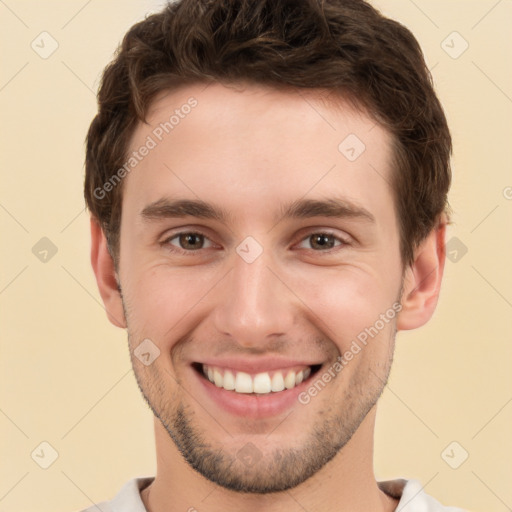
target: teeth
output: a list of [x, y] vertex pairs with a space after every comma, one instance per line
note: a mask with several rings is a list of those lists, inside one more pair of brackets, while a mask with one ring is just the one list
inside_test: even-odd
[[275, 392], [277, 392], [281, 391], [285, 389], [284, 379], [282, 374], [281, 372], [277, 372], [273, 375], [271, 383], [271, 390]]
[[[235, 383], [235, 391], [239, 393], [253, 393], [253, 384], [252, 379], [250, 375], [244, 372], [237, 372]], [[217, 387], [222, 387], [221, 385]]]
[[232, 372], [228, 370], [224, 373], [224, 377], [223, 382], [220, 387], [224, 387], [224, 389], [229, 390], [235, 390], [235, 378]]
[[261, 373], [254, 376], [253, 389], [254, 392], [260, 394], [266, 394], [271, 392], [271, 381], [270, 377], [268, 373]]
[[221, 373], [216, 369], [215, 368], [213, 372], [214, 382], [217, 387], [222, 387], [223, 385], [223, 377]]
[[219, 368], [203, 365], [202, 369], [203, 373], [215, 386], [239, 393], [246, 393], [267, 394], [293, 388], [308, 378], [311, 373], [310, 367], [296, 371], [292, 370], [274, 371], [272, 376], [267, 372], [259, 373], [253, 376], [245, 372], [233, 372], [229, 370], [223, 370]]
[[284, 380], [284, 382], [286, 389], [291, 389], [295, 386], [296, 376], [295, 372], [294, 372], [290, 370], [287, 374]]

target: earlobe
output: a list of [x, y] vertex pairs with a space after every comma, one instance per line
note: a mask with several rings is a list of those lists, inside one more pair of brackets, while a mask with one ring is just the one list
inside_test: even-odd
[[119, 291], [115, 268], [113, 260], [108, 250], [107, 242], [104, 234], [97, 220], [91, 216], [90, 227], [91, 225], [91, 262], [96, 279], [100, 294], [104, 303], [108, 318], [113, 325], [122, 328], [126, 328], [126, 324], [120, 291]]
[[397, 330], [415, 329], [425, 324], [432, 316], [438, 301], [445, 263], [445, 245], [446, 223], [441, 221], [438, 226], [424, 239], [415, 251], [414, 261], [406, 270], [401, 301], [402, 307], [397, 320]]

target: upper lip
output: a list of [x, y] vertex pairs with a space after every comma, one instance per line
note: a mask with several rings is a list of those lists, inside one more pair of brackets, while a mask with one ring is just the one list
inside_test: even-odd
[[302, 360], [294, 360], [271, 357], [260, 357], [251, 359], [238, 357], [230, 357], [226, 358], [218, 359], [213, 358], [197, 362], [201, 364], [214, 367], [223, 368], [250, 373], [257, 373], [290, 368], [300, 366], [309, 367], [322, 364], [318, 362], [310, 362]]

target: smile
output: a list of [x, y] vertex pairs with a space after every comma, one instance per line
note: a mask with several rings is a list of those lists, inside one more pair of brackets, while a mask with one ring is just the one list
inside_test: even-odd
[[213, 384], [217, 387], [225, 390], [243, 394], [262, 394], [277, 393], [295, 388], [305, 380], [313, 373], [317, 371], [320, 365], [304, 366], [292, 368], [280, 369], [252, 374], [242, 371], [201, 364], [200, 369], [205, 377]]

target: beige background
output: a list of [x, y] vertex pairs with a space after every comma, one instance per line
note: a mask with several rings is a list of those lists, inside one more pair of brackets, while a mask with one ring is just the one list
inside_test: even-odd
[[[142, 400], [131, 371], [125, 333], [108, 324], [89, 264], [88, 219], [82, 196], [84, 137], [95, 110], [95, 95], [100, 73], [126, 29], [159, 4], [153, 1], [75, 0], [71, 1], [1, 0], [1, 69], [0, 73], [1, 151], [0, 223], [2, 232], [0, 288], [1, 327], [0, 390], [0, 512], [69, 512], [113, 496], [130, 477], [155, 474], [152, 415]], [[435, 317], [424, 329], [400, 334], [390, 383], [382, 399], [377, 422], [375, 467], [378, 480], [402, 477], [419, 479], [438, 500], [478, 511], [504, 511], [512, 508], [511, 465], [512, 382], [511, 361], [512, 274], [510, 267], [512, 215], [511, 128], [512, 107], [511, 26], [512, 4], [509, 0], [375, 0], [377, 6], [409, 27], [421, 42], [451, 125], [455, 146], [453, 165], [455, 178], [450, 198], [455, 214], [449, 236], [454, 262], [448, 261], [443, 291]], [[45, 60], [30, 47], [33, 40], [43, 52], [40, 33], [47, 30], [60, 47]], [[45, 236], [59, 251], [42, 262], [31, 250]], [[48, 470], [37, 464], [49, 460], [50, 449], [38, 446], [46, 440], [59, 454]], [[458, 31], [470, 47], [455, 59], [464, 42], [451, 32]], [[194, 505], [200, 512], [209, 508], [200, 496]], [[462, 459], [464, 449], [470, 456], [458, 469], [450, 468]], [[459, 445], [445, 449], [455, 440]]]

